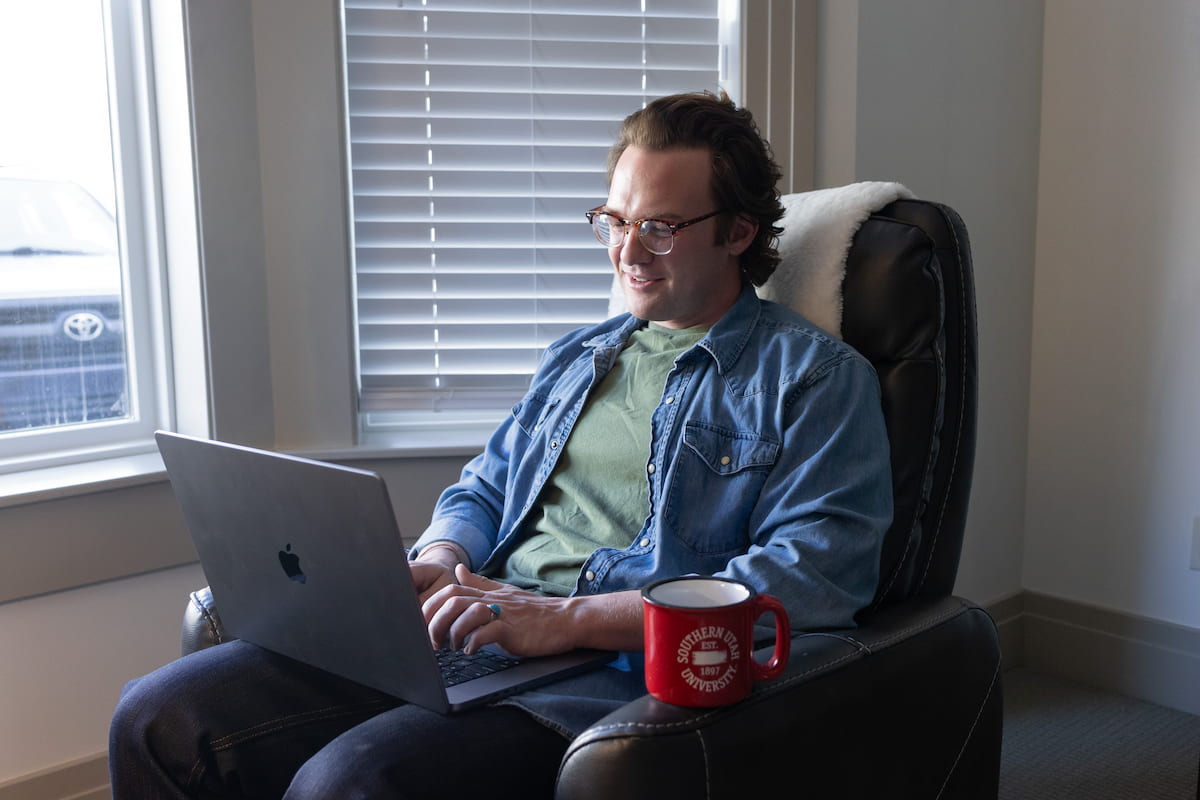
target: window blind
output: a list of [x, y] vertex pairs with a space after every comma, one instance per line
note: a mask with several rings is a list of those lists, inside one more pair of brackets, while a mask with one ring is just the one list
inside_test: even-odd
[[506, 409], [524, 393], [542, 350], [560, 334], [605, 317], [612, 272], [605, 252], [595, 241], [582, 212], [605, 202], [605, 159], [621, 119], [644, 102], [667, 93], [717, 88], [719, 75], [718, 0], [522, 0], [344, 0], [344, 13], [361, 411]]

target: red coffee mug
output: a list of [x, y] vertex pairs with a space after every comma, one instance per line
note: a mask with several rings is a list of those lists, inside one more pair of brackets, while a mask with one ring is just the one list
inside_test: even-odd
[[[747, 697], [754, 681], [778, 678], [786, 666], [790, 650], [790, 628], [786, 611], [775, 597], [757, 594], [752, 587], [738, 580], [710, 577], [683, 577], [658, 581], [644, 588], [645, 677], [648, 691], [661, 701], [681, 706], [704, 707], [730, 704]], [[772, 657], [763, 665], [753, 658], [753, 623], [765, 611], [774, 613], [777, 639]]]

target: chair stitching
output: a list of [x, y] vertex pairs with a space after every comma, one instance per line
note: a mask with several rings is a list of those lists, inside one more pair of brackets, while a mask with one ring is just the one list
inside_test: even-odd
[[987, 692], [958, 753], [946, 776], [944, 782], [934, 799], [941, 798], [978, 725], [988, 701], [997, 682], [1001, 667], [1000, 661], [998, 660]]
[[802, 638], [823, 637], [832, 638], [850, 644], [858, 649], [865, 654], [870, 655], [872, 651], [870, 646], [848, 635], [829, 632], [812, 632], [800, 634], [794, 638]]
[[845, 636], [844, 640], [860, 649], [865, 655], [872, 655], [873, 651], [871, 647], [865, 643], [858, 640], [853, 637]]
[[700, 742], [701, 750], [705, 773], [705, 794], [706, 798], [711, 798], [712, 792], [710, 765], [706, 743], [701, 729], [697, 729], [696, 734]]
[[[587, 733], [601, 733], [613, 730], [634, 728], [645, 729], [668, 729], [689, 726], [705, 720], [713, 716], [723, 709], [716, 709], [684, 721], [664, 723], [628, 722], [613, 723], [594, 726], [588, 729]], [[855, 659], [861, 654], [854, 652], [817, 666], [777, 683], [773, 688], [772, 694], [786, 686], [793, 684], [815, 673], [838, 665], [844, 662]]]
[[[948, 479], [948, 489], [957, 473], [958, 458], [961, 445], [966, 397], [965, 384], [967, 349], [966, 345], [967, 333], [963, 324], [960, 334], [960, 374], [964, 379], [964, 390], [960, 395], [958, 410], [958, 422], [955, 439], [955, 446]], [[943, 207], [937, 206], [947, 224], [954, 242], [960, 282], [960, 318], [965, 322], [967, 318], [966, 307], [966, 283], [964, 279], [964, 265], [961, 256], [961, 245], [956, 227], [949, 219]], [[938, 516], [931, 543], [930, 554], [917, 587], [918, 592], [923, 588], [933, 561], [933, 555], [937, 546], [951, 492], [949, 490], [945, 494]]]
[[207, 769], [203, 758], [198, 758], [189, 774], [185, 786], [190, 787], [196, 786], [202, 779]]
[[211, 610], [198, 600], [197, 595], [194, 591], [190, 596], [193, 606], [197, 609], [208, 628], [214, 644], [219, 644], [223, 643], [223, 638], [220, 627], [216, 622], [215, 615]]
[[218, 645], [223, 643], [224, 639], [221, 627], [217, 622], [214, 614], [209, 609], [202, 609], [203, 616], [209, 627], [214, 643]]
[[909, 626], [877, 642], [876, 646], [882, 649], [901, 639], [907, 638], [913, 632], [930, 628], [960, 613], [967, 607], [961, 603], [957, 606], [946, 610], [934, 617]]

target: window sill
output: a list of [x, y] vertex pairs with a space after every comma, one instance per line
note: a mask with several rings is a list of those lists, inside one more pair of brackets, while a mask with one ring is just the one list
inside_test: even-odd
[[157, 452], [146, 452], [77, 463], [10, 473], [0, 475], [0, 508], [48, 501], [83, 494], [157, 482], [166, 479], [163, 464]]
[[330, 448], [291, 451], [296, 455], [310, 458], [340, 461], [458, 456], [473, 457], [481, 452], [496, 426], [496, 420], [478, 420], [473, 422], [451, 425], [438, 424], [406, 426], [391, 430], [366, 431], [357, 445], [344, 448]]
[[[36, 503], [92, 493], [165, 481], [166, 475], [160, 456], [151, 451], [64, 465], [0, 474], [0, 508]], [[494, 421], [450, 426], [416, 426], [402, 430], [382, 431], [366, 434], [358, 445], [340, 448], [300, 449], [289, 451], [293, 454], [315, 459], [336, 461], [385, 460], [450, 456], [472, 457], [481, 451], [495, 425]]]

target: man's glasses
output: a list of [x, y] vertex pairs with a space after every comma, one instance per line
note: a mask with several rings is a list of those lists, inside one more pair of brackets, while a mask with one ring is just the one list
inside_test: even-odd
[[666, 255], [671, 252], [675, 236], [680, 230], [719, 214], [720, 210], [686, 221], [672, 224], [663, 220], [653, 219], [628, 220], [602, 210], [603, 206], [585, 212], [596, 238], [606, 247], [616, 247], [622, 244], [629, 229], [636, 227], [641, 244], [653, 255]]

